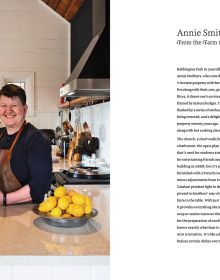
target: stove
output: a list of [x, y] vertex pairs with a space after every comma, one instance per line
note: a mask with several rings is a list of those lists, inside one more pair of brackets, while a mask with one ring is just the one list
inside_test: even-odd
[[71, 172], [66, 170], [62, 170], [59, 172], [54, 172], [52, 175], [52, 184], [57, 185], [55, 184], [64, 185], [70, 185], [87, 184], [110, 184], [110, 174], [105, 174], [105, 176], [101, 175], [100, 177], [99, 175], [93, 176], [81, 176], [76, 177], [73, 172]]

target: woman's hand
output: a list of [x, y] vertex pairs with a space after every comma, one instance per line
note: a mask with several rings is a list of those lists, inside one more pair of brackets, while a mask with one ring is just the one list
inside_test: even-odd
[[[29, 185], [25, 185], [20, 189], [14, 192], [8, 193], [6, 198], [7, 200], [7, 205], [15, 204], [20, 203], [32, 201], [32, 199], [30, 195], [30, 189]], [[0, 198], [0, 203], [1, 201], [1, 196]], [[3, 197], [2, 200], [3, 202]]]
[[[30, 187], [27, 185], [14, 192], [8, 193], [6, 197], [6, 201], [7, 205], [26, 202], [32, 201], [32, 199], [30, 195]], [[3, 196], [4, 196], [2, 191], [0, 191], [0, 206], [4, 205], [3, 204]]]

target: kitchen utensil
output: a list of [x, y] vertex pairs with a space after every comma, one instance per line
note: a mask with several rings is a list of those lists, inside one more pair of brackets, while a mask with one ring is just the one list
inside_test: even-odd
[[44, 219], [45, 222], [53, 226], [62, 227], [77, 227], [82, 226], [87, 223], [88, 220], [98, 215], [98, 211], [94, 208], [93, 208], [91, 213], [83, 216], [81, 217], [61, 218], [57, 218], [53, 217], [46, 213], [41, 212], [38, 210], [39, 206], [40, 205], [35, 205], [33, 209], [33, 212]]
[[69, 122], [71, 122], [71, 114], [70, 101], [69, 104]]

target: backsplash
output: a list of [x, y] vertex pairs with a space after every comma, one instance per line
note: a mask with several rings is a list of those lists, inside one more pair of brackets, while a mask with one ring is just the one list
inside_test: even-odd
[[[95, 137], [99, 138], [100, 143], [100, 147], [98, 151], [97, 152], [97, 157], [101, 159], [104, 159], [107, 164], [111, 163], [110, 162], [110, 102], [105, 102], [107, 103], [102, 103], [90, 106], [88, 106], [80, 108], [80, 112], [81, 124], [86, 121], [91, 131], [93, 137]], [[76, 114], [76, 110], [71, 110], [71, 123], [73, 127], [74, 129], [75, 127], [74, 122], [77, 116]], [[66, 118], [68, 118], [68, 114], [66, 114]]]

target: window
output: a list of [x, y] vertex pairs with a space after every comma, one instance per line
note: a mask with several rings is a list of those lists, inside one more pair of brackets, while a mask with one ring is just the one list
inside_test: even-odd
[[0, 87], [2, 88], [4, 85], [9, 84], [15, 84], [21, 87], [25, 90], [27, 98], [27, 103], [28, 107], [27, 116], [34, 116], [34, 72], [0, 72]]
[[19, 82], [13, 81], [15, 82], [9, 82], [6, 84], [14, 84], [20, 87], [25, 90], [26, 90], [25, 87], [25, 82]]

